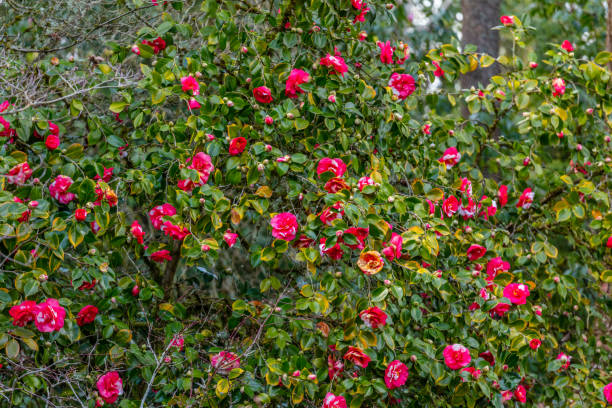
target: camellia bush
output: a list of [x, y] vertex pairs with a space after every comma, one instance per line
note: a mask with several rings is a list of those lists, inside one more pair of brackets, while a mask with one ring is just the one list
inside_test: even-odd
[[[358, 0], [294, 2], [205, 1], [189, 3], [158, 0], [149, 6], [162, 17], [158, 25], [143, 22], [137, 41], [113, 42], [83, 70], [78, 59], [49, 52], [26, 57], [27, 68], [44, 73], [45, 86], [60, 86], [65, 75], [78, 72], [94, 94], [69, 93], [37, 105], [12, 97], [0, 105], [0, 370], [0, 406], [15, 407], [381, 407], [604, 407], [612, 402], [612, 302], [611, 121], [612, 107], [610, 52], [584, 57], [570, 39], [527, 61], [518, 57], [534, 28], [524, 26], [517, 16], [501, 16], [499, 30], [514, 41], [513, 53], [495, 58], [448, 44], [429, 50], [368, 35], [361, 26], [379, 21], [391, 25], [392, 5]], [[498, 63], [503, 73], [478, 89], [459, 89], [460, 75]], [[136, 73], [133, 85], [116, 79], [118, 68], [128, 66]], [[4, 70], [17, 76], [26, 69], [17, 65]], [[414, 48], [424, 59], [410, 57]]]

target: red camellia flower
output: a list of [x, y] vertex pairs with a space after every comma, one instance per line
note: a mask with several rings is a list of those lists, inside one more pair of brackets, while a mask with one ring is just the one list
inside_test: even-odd
[[234, 233], [232, 233], [229, 229], [224, 233], [223, 238], [224, 240], [230, 248], [234, 246], [238, 237], [238, 234]]
[[111, 181], [113, 174], [114, 169], [113, 167], [107, 168], [105, 166], [101, 166], [103, 167], [103, 174], [101, 177], [98, 173], [94, 178], [94, 180], [98, 181], [100, 179], [107, 183]]
[[389, 390], [399, 388], [405, 384], [409, 375], [409, 370], [405, 364], [398, 360], [392, 360], [388, 365], [385, 371], [384, 380], [386, 386]]
[[448, 217], [452, 217], [458, 210], [459, 206], [459, 202], [457, 198], [453, 196], [451, 196], [444, 200], [442, 206], [442, 210]]
[[434, 72], [434, 76], [443, 78], [445, 74], [445, 72], [441, 67], [437, 61], [432, 61], [432, 66], [433, 64], [436, 68]]
[[169, 204], [164, 204], [159, 206], [154, 207], [153, 209], [149, 211], [149, 216], [152, 224], [155, 229], [160, 229], [163, 224], [163, 216], [172, 216], [176, 214], [176, 208]]
[[49, 186], [50, 195], [58, 201], [63, 204], [67, 204], [75, 199], [75, 194], [67, 191], [73, 183], [73, 181], [70, 177], [59, 175], [55, 179]]
[[41, 332], [48, 332], [59, 331], [64, 325], [64, 320], [66, 313], [65, 309], [60, 305], [56, 299], [50, 298], [39, 304], [34, 309], [35, 318], [34, 322], [37, 328]]
[[241, 154], [245, 149], [247, 144], [247, 140], [243, 137], [241, 136], [239, 137], [234, 138], [230, 141], [229, 148], [229, 153], [233, 156]]
[[319, 218], [325, 225], [331, 226], [332, 222], [337, 219], [341, 219], [344, 214], [343, 206], [345, 205], [341, 202], [337, 202], [331, 207], [326, 208], [319, 216]]
[[354, 24], [356, 24], [358, 22], [363, 22], [365, 21], [365, 17], [371, 8], [367, 7], [366, 3], [363, 3], [363, 7], [358, 15], [354, 18], [353, 23]]
[[517, 208], [529, 209], [531, 206], [533, 202], [534, 196], [534, 192], [532, 192], [531, 188], [526, 188], [521, 195], [516, 205]]
[[86, 282], [88, 281], [83, 282], [78, 288], [78, 290], [84, 291], [86, 290], [90, 290], [94, 288], [97, 282], [96, 279], [94, 279], [90, 282]]
[[6, 137], [11, 138], [16, 135], [16, 130], [11, 128], [11, 124], [7, 121], [5, 120], [3, 116], [0, 116], [0, 137]]
[[231, 352], [227, 351], [222, 351], [217, 354], [210, 357], [211, 364], [215, 369], [216, 373], [223, 375], [226, 375], [230, 373], [232, 369], [240, 368], [240, 361], [239, 357], [235, 354]]
[[467, 252], [467, 256], [469, 260], [474, 261], [484, 256], [486, 252], [486, 248], [482, 246], [474, 244], [468, 248]]
[[387, 318], [388, 317], [386, 313], [377, 307], [371, 307], [362, 311], [361, 311], [359, 315], [362, 320], [366, 326], [372, 329], [376, 329], [379, 327], [385, 326]]
[[291, 213], [286, 212], [284, 213], [277, 214], [271, 219], [270, 223], [272, 227], [272, 234], [274, 238], [283, 240], [287, 241], [291, 241], [295, 238], [297, 231], [299, 227], [296, 217]]
[[187, 228], [176, 225], [169, 221], [165, 221], [162, 226], [161, 229], [167, 236], [171, 236], [174, 240], [183, 240], [186, 236], [192, 234]]
[[440, 163], [445, 163], [447, 169], [451, 169], [452, 167], [458, 163], [461, 158], [461, 155], [455, 147], [450, 147], [445, 150], [445, 151], [443, 155], [439, 160]]
[[489, 260], [486, 267], [487, 275], [486, 281], [493, 281], [498, 274], [503, 271], [508, 271], [510, 268], [510, 263], [503, 261], [501, 257], [497, 257]]
[[210, 156], [202, 152], [200, 152], [191, 158], [187, 160], [187, 168], [196, 170], [198, 173], [200, 178], [198, 182], [194, 182], [190, 179], [180, 180], [178, 184], [179, 188], [185, 191], [190, 191], [197, 187], [201, 186], [207, 183], [210, 175], [214, 169]]
[[343, 160], [338, 158], [333, 159], [329, 158], [324, 158], [319, 161], [317, 168], [317, 175], [320, 176], [325, 172], [331, 172], [337, 177], [342, 177], [346, 171], [347, 167]]
[[509, 26], [514, 24], [513, 16], [501, 16], [500, 19], [501, 23], [506, 26]]
[[505, 390], [501, 392], [502, 398], [502, 402], [504, 402], [512, 400], [513, 396], [513, 394], [511, 390]]
[[388, 85], [391, 88], [393, 93], [398, 99], [403, 100], [409, 96], [415, 91], [416, 87], [414, 78], [410, 74], [405, 74], [393, 73], [390, 78]]
[[[479, 370], [474, 367], [466, 367], [462, 369], [461, 368], [461, 372], [468, 372], [472, 378], [477, 379], [481, 376], [481, 370]], [[462, 381], [466, 381], [464, 380], [462, 379]]]
[[182, 90], [183, 92], [187, 92], [191, 90], [194, 96], [200, 95], [199, 94], [199, 84], [197, 80], [193, 76], [189, 75], [190, 76], [182, 77], [181, 80]]
[[392, 233], [392, 237], [388, 243], [383, 243], [384, 248], [382, 252], [388, 260], [392, 261], [397, 258], [398, 259], [402, 257], [401, 250], [402, 252], [403, 239], [400, 235], [396, 233]]
[[321, 238], [320, 240], [319, 249], [321, 254], [327, 255], [334, 260], [338, 260], [342, 258], [344, 252], [340, 246], [341, 238], [339, 238], [334, 246], [328, 249], [325, 244], [326, 242], [326, 238]]
[[271, 90], [265, 86], [259, 86], [261, 87], [254, 88], [253, 91], [253, 95], [257, 101], [257, 102], [265, 104], [270, 104], [273, 100], [273, 98], [271, 94]]
[[130, 231], [132, 235], [136, 238], [137, 242], [142, 245], [144, 241], [143, 241], [145, 234], [144, 230], [142, 228], [137, 220], [134, 220], [132, 224], [131, 223]]
[[385, 64], [393, 64], [393, 56], [395, 49], [395, 47], [390, 46], [390, 41], [388, 41], [384, 43], [379, 41], [377, 44], [380, 49], [381, 52], [380, 57], [381, 62]]
[[603, 391], [604, 399], [605, 397], [607, 403], [612, 405], [612, 382], [603, 387]]
[[365, 241], [369, 234], [369, 228], [357, 227], [350, 227], [343, 232], [343, 238], [347, 234], [353, 235], [357, 240], [357, 244], [349, 244], [343, 239], [345, 245], [352, 249], [360, 249], [358, 250], [364, 249], [365, 245]]
[[300, 69], [293, 69], [290, 74], [286, 82], [285, 95], [290, 98], [297, 98], [298, 94], [305, 93], [298, 85], [308, 82], [310, 79], [310, 75], [306, 72]]
[[508, 198], [508, 187], [505, 185], [500, 185], [498, 193], [498, 195], [500, 203], [500, 207], [502, 207], [507, 204]]
[[445, 363], [450, 369], [455, 370], [465, 367], [471, 362], [471, 357], [468, 349], [460, 344], [454, 344], [446, 346], [443, 352], [444, 359]]
[[327, 181], [324, 187], [327, 192], [333, 194], [338, 192], [344, 189], [349, 190], [350, 190], [350, 188], [346, 182], [341, 178], [337, 177], [334, 177]]
[[512, 283], [507, 285], [504, 289], [503, 293], [504, 297], [508, 298], [513, 304], [521, 305], [526, 303], [526, 299], [530, 294], [528, 286], [524, 284], [520, 283]]
[[496, 306], [489, 311], [491, 318], [502, 318], [510, 309], [511, 305], [510, 305], [506, 303], [498, 303]]
[[345, 398], [341, 396], [337, 396], [332, 393], [327, 393], [324, 400], [322, 407], [323, 408], [347, 408], [347, 404]]
[[566, 355], [566, 354], [562, 352], [560, 353], [559, 353], [556, 359], [559, 360], [563, 361], [563, 365], [561, 366], [561, 370], [565, 370], [568, 368], [569, 368], [571, 361], [571, 356]]
[[97, 388], [101, 398], [103, 399], [105, 403], [111, 404], [115, 402], [120, 394], [121, 396], [123, 392], [123, 384], [122, 380], [119, 375], [116, 371], [111, 371], [99, 377], [97, 381]]
[[175, 347], [181, 351], [183, 350], [184, 346], [184, 340], [183, 336], [179, 335], [175, 335], [172, 340], [170, 345], [171, 347]]
[[84, 221], [86, 218], [87, 214], [87, 210], [82, 208], [79, 208], [75, 210], [75, 214], [74, 215], [76, 220], [79, 221]]
[[374, 180], [370, 177], [366, 176], [362, 177], [358, 180], [358, 187], [360, 191], [363, 191], [364, 188], [369, 185], [373, 185], [375, 184]]
[[524, 403], [526, 402], [526, 390], [524, 386], [523, 385], [519, 385], [514, 392], [514, 396], [519, 402]]
[[29, 166], [28, 162], [23, 162], [12, 167], [9, 171], [8, 175], [5, 176], [9, 184], [12, 184], [20, 186], [24, 184], [32, 175], [32, 171]]
[[553, 96], [560, 96], [564, 94], [566, 89], [566, 85], [564, 80], [561, 78], [554, 78], [552, 81], [552, 85], [554, 89], [553, 94]]
[[540, 346], [541, 345], [541, 341], [539, 339], [535, 338], [533, 339], [531, 339], [529, 343], [530, 348], [534, 349], [532, 350], [537, 350]]
[[570, 52], [574, 51], [574, 47], [570, 41], [566, 40], [564, 40], [561, 46], [562, 48], [568, 52]]
[[480, 357], [487, 361], [492, 366], [496, 365], [495, 364], [495, 359], [493, 355], [490, 351], [480, 352], [479, 357]]
[[344, 354], [343, 358], [347, 360], [352, 361], [354, 364], [363, 368], [366, 368], [371, 360], [369, 356], [363, 352], [363, 350], [357, 347], [349, 346], [348, 351]]
[[612, 248], [612, 236], [610, 236], [607, 241], [606, 243], [606, 247], [608, 248]]
[[321, 58], [320, 63], [321, 66], [327, 66], [333, 69], [333, 72], [342, 76], [349, 70], [345, 62], [340, 53], [336, 51], [334, 57], [328, 53], [325, 58]]
[[166, 48], [166, 42], [160, 37], [157, 38], [151, 41], [146, 39], [142, 40], [141, 44], [144, 44], [149, 46], [154, 49], [153, 50], [154, 54], [157, 54]]
[[9, 314], [13, 319], [13, 326], [24, 327], [28, 323], [34, 320], [35, 314], [36, 302], [29, 300], [25, 300], [21, 304], [10, 307]]
[[76, 320], [78, 325], [81, 326], [88, 324], [94, 321], [98, 313], [98, 308], [92, 305], [87, 305], [78, 312]]
[[171, 253], [167, 250], [162, 250], [154, 252], [150, 255], [150, 256], [152, 260], [159, 263], [163, 263], [163, 262], [172, 260], [172, 258], [169, 254]]

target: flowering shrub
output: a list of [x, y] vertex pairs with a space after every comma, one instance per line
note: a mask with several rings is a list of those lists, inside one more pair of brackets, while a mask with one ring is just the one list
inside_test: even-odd
[[[362, 24], [388, 18], [391, 12], [380, 2], [282, 4], [270, 11], [251, 8], [248, 3], [205, 1], [200, 8], [206, 25], [193, 27], [180, 18], [191, 11], [174, 2], [151, 4], [165, 12], [161, 25], [143, 27], [135, 44], [109, 44], [108, 62], [94, 66], [91, 75], [103, 82], [115, 64], [131, 64], [142, 72], [137, 86], [98, 96], [106, 111], [98, 114], [78, 100], [36, 109], [3, 102], [0, 120], [0, 313], [2, 360], [0, 398], [11, 406], [105, 406], [311, 406], [315, 407], [404, 406], [501, 406], [506, 403], [602, 407], [612, 399], [609, 350], [612, 216], [610, 209], [610, 145], [611, 113], [609, 52], [577, 59], [572, 44], [554, 45], [533, 64], [522, 58], [523, 40], [529, 33], [516, 16], [502, 18], [500, 28], [515, 40], [513, 53], [495, 59], [446, 44], [432, 50], [420, 50], [423, 60], [411, 59], [407, 46], [364, 36]], [[459, 75], [497, 63], [505, 70], [482, 89], [457, 90]], [[54, 65], [43, 58], [35, 63], [59, 75], [71, 62]]]

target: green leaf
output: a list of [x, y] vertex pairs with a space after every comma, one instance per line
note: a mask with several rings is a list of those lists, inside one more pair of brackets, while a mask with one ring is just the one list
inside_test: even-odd
[[20, 351], [20, 347], [18, 342], [16, 340], [12, 339], [11, 338], [6, 345], [5, 351], [8, 358], [14, 360], [18, 357]]
[[122, 102], [117, 102], [111, 103], [109, 109], [114, 113], [120, 113], [124, 110], [127, 105], [128, 107], [128, 103], [121, 101]]

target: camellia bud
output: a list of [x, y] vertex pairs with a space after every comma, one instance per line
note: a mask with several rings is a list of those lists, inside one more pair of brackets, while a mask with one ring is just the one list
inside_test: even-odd
[[303, 194], [304, 193], [300, 193], [298, 197], [298, 200], [302, 201], [304, 197]]
[[534, 69], [538, 67], [538, 63], [533, 61], [532, 60], [529, 64], [530, 68]]
[[282, 311], [283, 310], [279, 307], [275, 307], [274, 311], [277, 312], [277, 313]]
[[210, 250], [210, 246], [206, 244], [204, 244], [201, 246], [201, 250], [204, 252], [208, 252]]
[[28, 203], [28, 207], [32, 208], [36, 208], [39, 204], [38, 201], [34, 200], [33, 200]]
[[38, 280], [42, 282], [44, 282], [48, 280], [48, 275], [43, 273], [44, 274], [39, 275]]
[[612, 140], [611, 139], [610, 136], [605, 136], [604, 139], [605, 142], [608, 143]]
[[454, 130], [450, 129], [452, 130], [448, 130], [450, 131], [448, 132], [450, 136], [453, 136], [454, 134]]
[[231, 108], [231, 107], [235, 106], [234, 105], [233, 101], [229, 100], [227, 102], [227, 106]]
[[294, 377], [298, 377], [300, 376], [300, 372], [301, 371], [297, 370], [293, 372], [292, 375]]
[[97, 251], [96, 250], [95, 248], [92, 248], [87, 252], [91, 255], [95, 255]]
[[560, 282], [560, 278], [557, 276], [556, 275], [553, 279], [555, 283], [559, 283]]
[[564, 137], [564, 133], [562, 131], [557, 133], [557, 137], [560, 139]]
[[272, 146], [268, 144], [265, 145], [265, 150], [269, 152], [272, 150]]
[[384, 284], [388, 286], [391, 285], [391, 281], [389, 279], [385, 279], [384, 282]]
[[246, 83], [249, 84], [250, 84], [252, 80], [249, 76], [247, 79], [246, 77]]
[[480, 274], [480, 272], [476, 270], [472, 271], [472, 276], [474, 277], [478, 277]]
[[264, 164], [263, 163], [259, 163], [257, 166], [257, 168], [259, 172], [263, 172], [265, 168]]
[[208, 140], [208, 141], [212, 141], [215, 140], [215, 136], [212, 134], [206, 134], [206, 136]]
[[198, 71], [195, 73], [195, 77], [199, 79], [200, 77], [201, 79], [202, 75], [200, 71]]
[[336, 277], [340, 278], [342, 276], [342, 272], [341, 271], [337, 271], [335, 274]]
[[403, 117], [402, 115], [398, 113], [394, 113], [394, 119], [398, 121], [400, 121], [404, 118]]
[[528, 166], [530, 163], [530, 159], [531, 158], [527, 157], [523, 160], [523, 165], [526, 166]]
[[394, 7], [395, 6], [391, 3], [387, 3], [385, 6], [388, 10], [392, 10]]
[[203, 205], [204, 203], [205, 205], [206, 199], [204, 198], [200, 198], [199, 201], [199, 203]]
[[507, 371], [508, 370], [508, 366], [509, 365], [505, 364], [502, 366], [503, 371]]
[[413, 363], [417, 361], [417, 356], [413, 354], [413, 355], [410, 356], [410, 359]]
[[393, 196], [389, 196], [391, 197], [388, 197], [388, 201], [389, 203], [393, 203], [395, 199]]
[[246, 46], [242, 46], [241, 48], [241, 52], [245, 54], [248, 53], [248, 48]]
[[39, 178], [34, 178], [32, 182], [34, 183], [32, 184], [39, 184], [40, 182]]
[[314, 381], [317, 378], [315, 374], [309, 374], [308, 376], [308, 380]]
[[335, 103], [336, 101], [336, 96], [333, 94], [332, 94], [328, 96], [328, 101], [332, 103]]
[[265, 124], [268, 125], [272, 125], [274, 121], [274, 119], [270, 116], [266, 116], [265, 119]]
[[52, 65], [57, 66], [59, 63], [59, 59], [56, 57], [52, 57], [50, 61]]
[[117, 302], [115, 297], [111, 297], [110, 302], [114, 304], [118, 303]]
[[592, 115], [594, 110], [592, 109], [594, 108], [588, 108], [587, 107], [586, 112], [588, 115]]
[[138, 285], [134, 285], [131, 291], [131, 292], [134, 297], [138, 297], [140, 292], [140, 289]]
[[581, 151], [583, 147], [582, 146], [581, 144], [577, 144], [576, 146], [576, 150], [579, 151]]
[[290, 112], [289, 111], [286, 115], [287, 118], [290, 119], [294, 119], [294, 115]]

